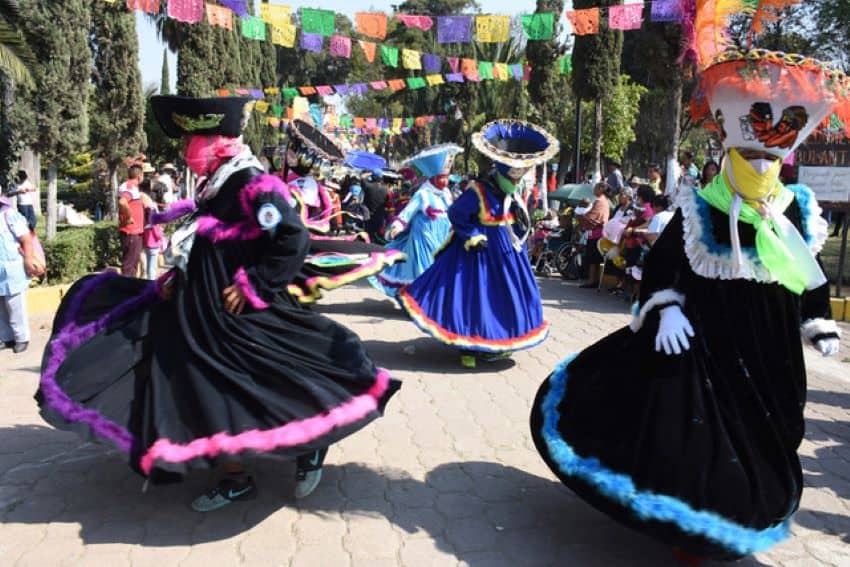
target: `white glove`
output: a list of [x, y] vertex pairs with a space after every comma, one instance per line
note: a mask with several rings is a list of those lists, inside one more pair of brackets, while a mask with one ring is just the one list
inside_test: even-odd
[[678, 305], [671, 305], [661, 310], [659, 327], [655, 342], [655, 350], [660, 353], [662, 350], [668, 355], [674, 354], [678, 355], [690, 349], [690, 345], [687, 336], [694, 337], [695, 334], [689, 321]]
[[840, 344], [838, 338], [827, 338], [819, 340], [815, 343], [815, 346], [823, 356], [832, 356], [838, 353]]

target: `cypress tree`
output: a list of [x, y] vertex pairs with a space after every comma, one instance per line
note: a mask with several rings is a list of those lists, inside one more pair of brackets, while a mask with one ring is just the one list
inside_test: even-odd
[[167, 48], [163, 50], [163, 56], [161, 76], [160, 87], [160, 95], [171, 95], [170, 80], [170, 73], [167, 55], [168, 51]]
[[92, 5], [92, 25], [91, 46], [94, 57], [93, 76], [94, 90], [92, 107], [90, 144], [107, 163], [110, 182], [110, 198], [107, 203], [108, 213], [113, 217], [117, 209], [118, 167], [125, 156], [137, 154], [146, 144], [144, 129], [144, 106], [138, 60], [138, 42], [136, 34], [134, 14], [120, 5], [94, 1]]
[[92, 61], [88, 39], [91, 26], [90, 0], [21, 0], [21, 6], [25, 21], [24, 29], [39, 63], [35, 73], [36, 87], [23, 97], [30, 101], [32, 118], [38, 126], [31, 133], [33, 146], [48, 162], [47, 238], [55, 238], [57, 214], [57, 177], [58, 163], [80, 151], [88, 140], [88, 119], [87, 108], [89, 97]]
[[[606, 23], [600, 22], [598, 34], [576, 36], [573, 57], [572, 85], [574, 94], [582, 100], [594, 102], [594, 120], [592, 138], [591, 160], [589, 170], [594, 173], [599, 172], [601, 163], [601, 148], [603, 124], [603, 104], [618, 84], [623, 41], [623, 31], [609, 29]], [[620, 4], [619, 0], [574, 0], [573, 4], [575, 9], [591, 8], [600, 5], [604, 7]]]

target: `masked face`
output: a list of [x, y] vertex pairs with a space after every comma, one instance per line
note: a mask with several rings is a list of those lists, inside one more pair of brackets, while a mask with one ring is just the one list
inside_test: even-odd
[[184, 144], [184, 157], [190, 170], [200, 177], [207, 176], [213, 171], [213, 167], [216, 161], [214, 149], [214, 137], [197, 135], [189, 137]]
[[431, 178], [431, 183], [439, 189], [444, 189], [448, 186], [449, 180], [449, 176], [445, 174], [441, 174]]
[[767, 173], [777, 160], [758, 158], [760, 159], [752, 159], [748, 160], [748, 161], [752, 167], [758, 174], [763, 175]]

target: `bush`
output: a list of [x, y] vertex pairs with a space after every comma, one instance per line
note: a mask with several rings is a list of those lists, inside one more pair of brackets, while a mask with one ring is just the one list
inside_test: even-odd
[[73, 282], [88, 273], [105, 269], [107, 267], [120, 265], [121, 253], [116, 222], [101, 222], [93, 225], [81, 227], [60, 227], [55, 239], [49, 242], [45, 240], [43, 233], [38, 231], [45, 252], [47, 267], [46, 283], [53, 284]]

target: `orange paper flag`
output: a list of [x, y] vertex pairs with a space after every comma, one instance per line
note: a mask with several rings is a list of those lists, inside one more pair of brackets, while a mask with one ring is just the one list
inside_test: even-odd
[[374, 62], [377, 47], [376, 43], [364, 40], [358, 40], [358, 42], [365, 55], [367, 61], [371, 63]]
[[387, 31], [387, 17], [385, 13], [366, 13], [360, 12], [355, 14], [356, 28], [360, 34], [379, 39], [385, 39]]
[[589, 8], [580, 10], [568, 11], [566, 15], [574, 31], [575, 35], [586, 35], [597, 34], [599, 29], [599, 8]]
[[388, 86], [394, 91], [396, 91], [404, 89], [406, 85], [405, 81], [402, 79], [396, 79], [387, 81]]
[[209, 3], [205, 3], [207, 22], [211, 25], [221, 27], [229, 30], [233, 30], [233, 19], [232, 12], [229, 8]]

